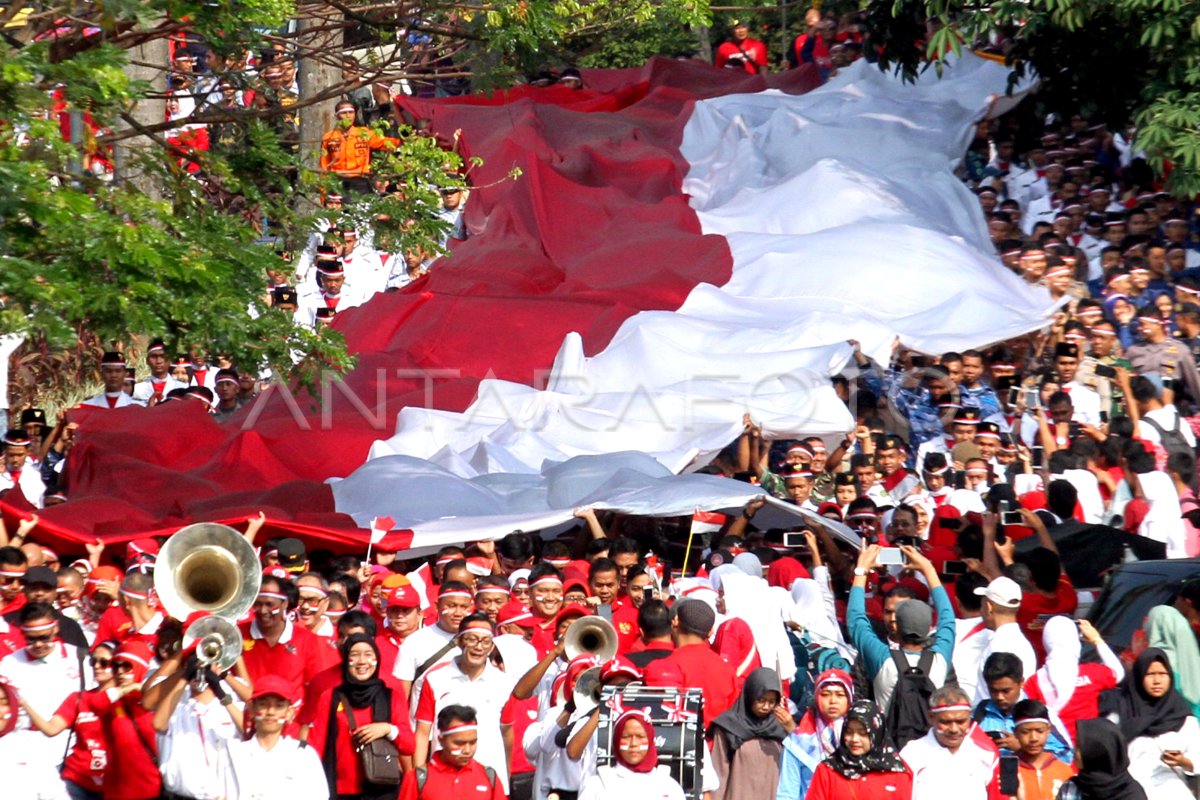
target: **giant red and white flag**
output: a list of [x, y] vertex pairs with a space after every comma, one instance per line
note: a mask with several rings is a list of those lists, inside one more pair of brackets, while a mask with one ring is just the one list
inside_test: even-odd
[[895, 339], [930, 353], [983, 345], [1042, 326], [1055, 307], [1047, 293], [1014, 276], [995, 259], [977, 202], [952, 173], [978, 121], [1004, 92], [1007, 73], [1000, 65], [970, 57], [911, 86], [860, 62], [817, 90], [807, 69], [765, 79], [719, 71], [702, 64], [657, 60], [642, 70], [586, 72], [587, 90], [521, 88], [495, 97], [404, 102], [445, 138], [460, 129], [466, 154], [484, 159], [467, 210], [468, 238], [419, 282], [339, 316], [337, 325], [360, 360], [356, 371], [315, 399], [276, 392], [221, 426], [183, 404], [82, 415], [79, 442], [69, 461], [70, 503], [43, 513], [44, 535], [80, 541], [98, 535], [120, 539], [204, 519], [238, 519], [265, 509], [273, 527], [332, 544], [365, 543], [372, 518], [391, 516], [422, 550], [444, 542], [568, 524], [577, 505], [671, 515], [739, 506], [758, 489], [711, 476], [687, 475], [736, 437], [747, 411], [773, 436], [843, 433], [852, 421], [827, 380], [847, 363], [850, 338], [884, 362]]

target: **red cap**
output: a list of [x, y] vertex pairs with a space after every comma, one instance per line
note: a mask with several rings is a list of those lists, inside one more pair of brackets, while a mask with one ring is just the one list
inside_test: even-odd
[[132, 560], [143, 555], [156, 557], [159, 553], [159, 545], [156, 539], [148, 538], [140, 538], [132, 541], [128, 543], [126, 553], [126, 560]]
[[286, 579], [290, 580], [293, 576], [285, 568], [279, 565], [275, 565], [265, 567], [263, 568], [263, 577], [269, 577], [279, 579]]
[[575, 603], [563, 605], [554, 620], [554, 625], [557, 626], [566, 619], [591, 615], [591, 610], [583, 605]]
[[386, 598], [386, 606], [389, 607], [395, 606], [401, 608], [419, 608], [421, 604], [420, 597], [414, 587], [410, 584], [404, 584], [391, 589]]
[[122, 573], [116, 567], [107, 565], [93, 568], [85, 581], [85, 593], [89, 598], [95, 595], [99, 589], [102, 582], [114, 582], [119, 583], [122, 579]]
[[125, 642], [119, 647], [114, 656], [114, 660], [126, 661], [134, 666], [133, 675], [136, 681], [142, 681], [154, 660], [154, 653], [149, 643], [141, 639], [133, 639]]
[[640, 681], [643, 677], [642, 671], [625, 656], [618, 655], [601, 665], [600, 678], [602, 682], [618, 676], [626, 676], [633, 680]]
[[586, 595], [590, 594], [586, 582], [578, 578], [568, 578], [564, 583], [563, 590], [564, 596], [576, 589], [580, 590]]
[[492, 562], [490, 558], [484, 557], [470, 557], [466, 561], [467, 570], [472, 574], [478, 577], [486, 576], [492, 574]]
[[291, 682], [279, 675], [269, 674], [262, 677], [255, 683], [251, 698], [252, 700], [267, 696], [278, 696], [291, 703], [295, 703], [295, 688]]
[[511, 600], [499, 609], [497, 620], [497, 625], [514, 624], [523, 628], [532, 629], [536, 628], [536, 622], [531, 612], [524, 604], [517, 600]]

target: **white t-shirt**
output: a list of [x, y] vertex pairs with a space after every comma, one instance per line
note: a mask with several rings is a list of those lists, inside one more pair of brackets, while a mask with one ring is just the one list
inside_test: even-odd
[[[83, 687], [92, 686], [92, 674], [85, 658], [81, 663], [75, 646], [57, 641], [51, 654], [44, 659], [31, 660], [23, 648], [0, 660], [0, 678], [12, 684], [29, 705], [44, 719], [50, 719], [68, 695], [81, 689], [80, 665], [83, 664]], [[18, 718], [17, 729], [6, 738], [22, 734], [29, 737], [31, 754], [36, 750], [47, 767], [55, 768], [61, 763], [71, 731], [65, 730], [54, 737], [47, 737], [32, 728], [27, 714], [22, 710]]]
[[956, 800], [985, 800], [988, 795], [987, 788], [992, 779], [999, 757], [997, 752], [985, 750], [974, 743], [968, 734], [956, 752], [952, 753], [938, 743], [932, 729], [924, 737], [911, 741], [901, 750], [900, 755], [913, 772], [912, 800], [944, 800], [951, 792]]
[[973, 706], [989, 698], [986, 682], [983, 677], [983, 667], [989, 655], [998, 652], [1005, 652], [1014, 654], [1021, 660], [1025, 679], [1035, 674], [1037, 667], [1036, 654], [1016, 622], [1010, 622], [995, 629], [988, 645], [981, 655], [976, 680], [976, 688]]
[[507, 757], [502, 734], [501, 715], [519, 676], [509, 675], [488, 662], [480, 675], [472, 680], [460, 670], [456, 660], [438, 664], [427, 671], [418, 704], [418, 721], [431, 722], [431, 753], [441, 748], [437, 736], [436, 716], [441, 710], [450, 705], [466, 705], [476, 710], [478, 725], [478, 747], [474, 757], [478, 762], [495, 770], [508, 791]]

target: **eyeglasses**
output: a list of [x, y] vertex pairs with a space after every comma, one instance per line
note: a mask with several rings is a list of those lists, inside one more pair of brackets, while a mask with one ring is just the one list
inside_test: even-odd
[[111, 667], [113, 663], [111, 659], [93, 658], [90, 659], [90, 664], [95, 668], [101, 668], [106, 669]]
[[492, 637], [461, 637], [459, 641], [462, 647], [472, 649], [483, 648], [491, 646], [493, 642]]

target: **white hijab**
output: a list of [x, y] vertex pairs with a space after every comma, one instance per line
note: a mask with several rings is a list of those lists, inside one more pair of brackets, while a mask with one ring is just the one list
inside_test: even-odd
[[728, 617], [738, 617], [745, 621], [752, 632], [762, 665], [775, 670], [783, 679], [788, 679], [795, 674], [796, 666], [790, 642], [787, 637], [782, 612], [770, 591], [770, 587], [764, 579], [751, 577], [737, 569], [722, 575], [722, 591], [725, 602], [725, 612]]
[[1042, 636], [1046, 657], [1043, 666], [1037, 670], [1039, 688], [1046, 700], [1047, 707], [1056, 714], [1069, 702], [1076, 688], [1078, 678], [1081, 647], [1078, 628], [1074, 620], [1066, 616], [1058, 615], [1048, 620], [1044, 626]]

